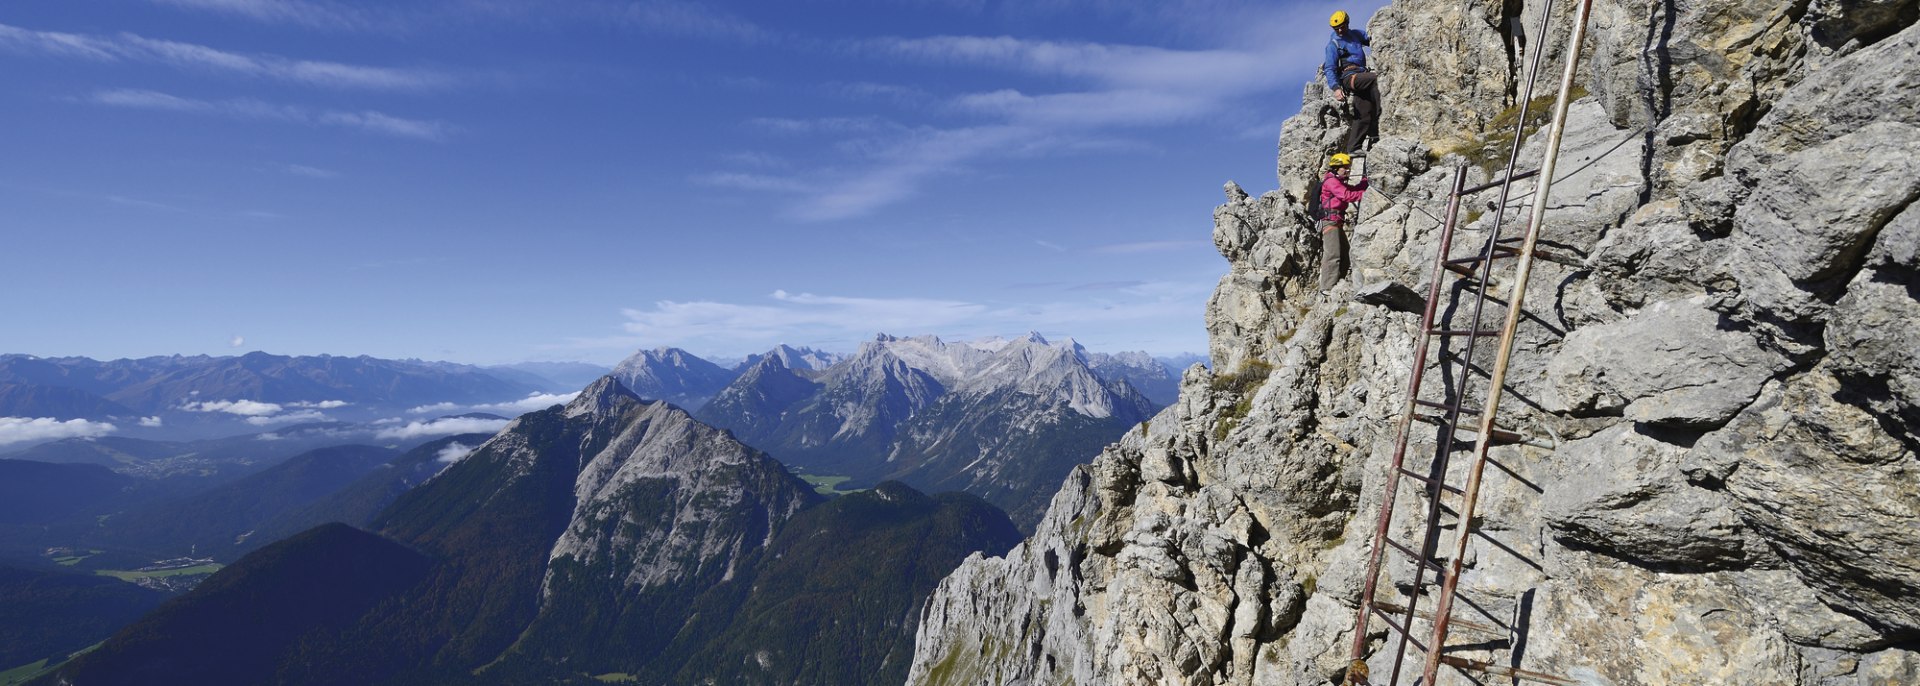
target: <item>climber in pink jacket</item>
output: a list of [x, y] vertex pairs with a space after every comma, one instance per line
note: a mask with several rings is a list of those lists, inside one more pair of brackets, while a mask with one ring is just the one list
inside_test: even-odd
[[1346, 153], [1336, 153], [1331, 157], [1328, 170], [1321, 183], [1319, 200], [1320, 214], [1316, 223], [1321, 233], [1323, 246], [1319, 287], [1323, 294], [1328, 294], [1348, 270], [1348, 253], [1344, 228], [1346, 223], [1346, 209], [1359, 201], [1368, 185], [1368, 181], [1363, 177], [1356, 183], [1348, 183], [1352, 159]]

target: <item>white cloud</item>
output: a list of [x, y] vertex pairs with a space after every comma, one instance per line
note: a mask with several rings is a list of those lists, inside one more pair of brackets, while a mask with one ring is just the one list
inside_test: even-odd
[[303, 408], [326, 409], [335, 409], [352, 405], [349, 402], [340, 400], [326, 400], [322, 401], [302, 401], [287, 403], [287, 407]]
[[0, 417], [0, 445], [31, 441], [44, 441], [78, 437], [96, 437], [116, 431], [117, 427], [110, 423], [76, 419], [62, 421], [52, 418]]
[[442, 418], [429, 421], [414, 421], [401, 426], [382, 429], [376, 433], [376, 437], [386, 439], [408, 439], [462, 433], [494, 433], [505, 427], [511, 420], [504, 420], [473, 418]]
[[234, 348], [239, 348], [245, 346], [245, 339], [243, 336], [235, 335], [229, 340], [229, 347]]
[[83, 35], [54, 32], [36, 31], [0, 24], [0, 49], [18, 53], [81, 58], [99, 61], [111, 61], [117, 59], [112, 44], [96, 38]]
[[466, 405], [444, 402], [415, 407], [408, 410], [409, 414], [427, 414], [436, 413], [445, 414], [474, 412], [513, 416], [544, 409], [556, 404], [565, 404], [577, 396], [578, 392], [559, 394], [534, 392], [521, 399], [497, 403]]
[[262, 402], [250, 400], [238, 400], [234, 401], [209, 401], [184, 404], [181, 409], [194, 412], [221, 412], [243, 416], [256, 417], [273, 415], [282, 411], [283, 407], [279, 404]]
[[852, 174], [842, 175], [805, 199], [792, 210], [796, 217], [806, 220], [836, 220], [864, 215], [880, 207], [905, 200], [916, 195], [921, 184], [930, 177], [959, 170], [967, 163], [986, 155], [1044, 144], [1043, 136], [1033, 130], [1008, 126], [956, 129], [921, 129], [900, 140], [873, 151], [870, 155], [875, 161], [870, 167]]
[[1210, 250], [1214, 248], [1210, 242], [1195, 240], [1170, 240], [1168, 241], [1146, 241], [1105, 245], [1094, 248], [1093, 252], [1103, 254], [1131, 254], [1173, 252], [1187, 250]]
[[[760, 117], [746, 123], [758, 131], [815, 137], [838, 136], [836, 148], [847, 157], [773, 176], [727, 172], [693, 175], [693, 182], [715, 187], [796, 194], [788, 213], [805, 221], [831, 221], [863, 216], [916, 197], [928, 183], [993, 161], [1045, 155], [1110, 152], [1136, 147], [1114, 132], [1194, 124], [1243, 129], [1247, 110], [1270, 106], [1271, 93], [1299, 77], [1289, 65], [1315, 66], [1326, 29], [1315, 22], [1298, 22], [1299, 7], [1222, 0], [1194, 5], [1191, 15], [1211, 18], [1213, 45], [1193, 48], [1039, 40], [1008, 36], [943, 36], [865, 40], [841, 44], [850, 53], [882, 60], [963, 69], [1004, 71], [1026, 77], [1020, 84], [938, 96], [875, 83], [830, 84], [826, 87], [857, 98], [891, 97], [919, 108], [939, 97], [939, 108], [970, 123], [938, 127], [914, 127], [874, 117], [803, 119]], [[1169, 13], [1159, 11], [1111, 10], [1132, 20], [1164, 24]]]
[[285, 172], [294, 175], [317, 179], [334, 179], [340, 176], [339, 172], [298, 164], [286, 164], [279, 167]]
[[839, 133], [866, 133], [878, 131], [905, 131], [909, 128], [892, 121], [873, 116], [857, 117], [831, 117], [811, 119], [800, 119], [769, 117], [755, 118], [747, 122], [749, 126], [772, 133], [784, 134], [809, 135]]
[[163, 426], [163, 419], [159, 416], [141, 417], [138, 422], [138, 426], [149, 428], [155, 428]]
[[545, 409], [553, 405], [569, 403], [577, 396], [579, 392], [572, 392], [564, 394], [533, 393], [523, 399], [501, 403], [485, 404], [470, 406], [469, 411], [514, 416], [525, 413]]
[[305, 421], [325, 421], [329, 418], [325, 414], [315, 410], [302, 410], [294, 412], [267, 416], [250, 416], [245, 421], [256, 426], [265, 426]]
[[456, 441], [449, 444], [436, 453], [436, 461], [445, 464], [450, 464], [458, 462], [465, 458], [475, 450], [476, 446], [468, 446]]
[[180, 69], [208, 71], [332, 88], [401, 91], [419, 91], [445, 87], [451, 83], [450, 77], [431, 71], [357, 65], [325, 61], [291, 59], [270, 55], [233, 53], [202, 45], [142, 37], [128, 32], [106, 37], [38, 31], [0, 24], [0, 47], [16, 52], [57, 57], [81, 58], [96, 61], [160, 64]]
[[269, 23], [288, 23], [320, 28], [366, 28], [373, 20], [362, 11], [348, 9], [333, 3], [310, 2], [303, 0], [149, 0], [156, 3], [190, 9], [213, 11]]
[[257, 435], [255, 440], [266, 441], [274, 441], [283, 440], [284, 437], [274, 432], [266, 432]]
[[330, 110], [317, 110], [295, 105], [281, 105], [250, 99], [235, 99], [211, 101], [186, 98], [148, 90], [129, 89], [100, 90], [83, 99], [91, 103], [119, 107], [219, 115], [238, 119], [272, 121], [352, 129], [375, 134], [440, 142], [458, 130], [452, 125], [435, 120], [410, 120], [372, 111], [350, 112]]
[[694, 183], [711, 187], [726, 188], [755, 192], [805, 193], [817, 190], [814, 185], [796, 178], [744, 173], [723, 173], [698, 174], [690, 178]]

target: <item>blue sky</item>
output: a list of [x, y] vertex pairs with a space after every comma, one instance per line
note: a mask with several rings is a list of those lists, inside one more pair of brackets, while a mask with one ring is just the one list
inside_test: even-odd
[[1045, 0], [789, 0], [775, 3], [668, 0], [423, 0], [351, 3], [328, 0], [9, 0], [0, 10], [0, 203], [5, 203], [0, 352], [118, 357], [181, 353], [361, 354], [490, 363], [542, 360], [616, 361], [635, 349], [669, 344], [714, 357], [761, 351], [780, 341], [846, 351], [877, 331], [962, 338], [1029, 331], [1076, 338], [1095, 350], [1204, 351], [1203, 304], [1226, 265], [1210, 244], [1211, 212], [1229, 178], [1257, 193], [1273, 188], [1273, 141], [1317, 65], [1331, 9], [1367, 16], [1381, 3]]

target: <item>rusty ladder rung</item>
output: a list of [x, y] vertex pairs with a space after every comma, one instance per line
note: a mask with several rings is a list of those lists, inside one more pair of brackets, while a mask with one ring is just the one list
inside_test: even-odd
[[[1503, 445], [1520, 444], [1551, 448], [1553, 446], [1510, 430], [1496, 428], [1491, 431], [1493, 445]], [[1415, 419], [1422, 422], [1445, 427], [1448, 423], [1444, 417], [1425, 414], [1416, 414]], [[1454, 426], [1455, 431], [1478, 435], [1478, 430], [1472, 427]], [[1468, 447], [1472, 447], [1473, 440], [1466, 440]]]
[[1426, 333], [1430, 336], [1453, 336], [1492, 337], [1498, 337], [1502, 335], [1503, 331], [1499, 329], [1485, 329], [1477, 330], [1455, 329], [1428, 329]]
[[1390, 538], [1384, 541], [1410, 559], [1418, 563], [1427, 565], [1429, 569], [1443, 575], [1445, 574], [1445, 567], [1436, 559], [1423, 559], [1423, 557], [1409, 548]]
[[1401, 467], [1400, 471], [1402, 475], [1419, 481], [1456, 495], [1464, 495], [1464, 490], [1406, 469]]
[[1528, 171], [1516, 173], [1512, 177], [1505, 179], [1498, 179], [1481, 185], [1463, 189], [1455, 195], [1461, 196], [1469, 195], [1494, 188], [1513, 181], [1518, 181], [1533, 177], [1540, 173], [1538, 168]]
[[[1466, 266], [1480, 263], [1485, 259], [1485, 255], [1474, 255], [1468, 257], [1449, 259], [1444, 264], [1445, 268], [1460, 274], [1473, 275], [1474, 270]], [[1533, 256], [1540, 260], [1568, 266], [1581, 266], [1582, 262], [1573, 258], [1548, 251], [1540, 250], [1536, 248], [1533, 252]], [[1495, 245], [1493, 259], [1502, 259], [1519, 257], [1521, 253], [1519, 249], [1504, 245]]]
[[[1450, 626], [1458, 627], [1490, 635], [1506, 637], [1512, 635], [1509, 631], [1503, 628], [1490, 625], [1471, 620], [1456, 617], [1449, 620]], [[1392, 603], [1376, 602], [1375, 606], [1398, 615], [1407, 613], [1407, 608]], [[1431, 621], [1435, 615], [1429, 610], [1417, 610], [1414, 616]]]
[[1579, 686], [1580, 683], [1568, 677], [1498, 665], [1489, 662], [1442, 654], [1439, 662], [1457, 669], [1516, 679], [1520, 679], [1561, 686]]
[[1477, 416], [1481, 414], [1481, 410], [1468, 406], [1458, 405], [1426, 400], [1416, 400], [1415, 402], [1419, 405], [1435, 409], [1451, 411], [1457, 411], [1460, 415], [1467, 416]]
[[1384, 620], [1391, 629], [1398, 633], [1423, 654], [1427, 652], [1427, 648], [1408, 631], [1408, 627], [1402, 625], [1392, 616], [1383, 611], [1382, 604], [1376, 603], [1372, 609], [1372, 613]]

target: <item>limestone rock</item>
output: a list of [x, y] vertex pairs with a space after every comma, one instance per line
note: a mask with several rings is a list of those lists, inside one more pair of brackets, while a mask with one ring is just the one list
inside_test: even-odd
[[1723, 328], [1721, 315], [1706, 309], [1706, 297], [1660, 302], [1621, 322], [1578, 329], [1572, 332], [1548, 368], [1548, 409], [1579, 414], [1619, 414], [1636, 421], [1676, 425], [1721, 425], [1753, 401], [1768, 378], [1787, 367], [1785, 359], [1760, 347], [1751, 336]]
[[1765, 551], [1765, 544], [1749, 534], [1725, 495], [1689, 484], [1679, 466], [1687, 448], [1658, 440], [1624, 422], [1588, 438], [1568, 443], [1555, 456], [1568, 467], [1547, 484], [1543, 501], [1548, 525], [1560, 540], [1661, 569], [1742, 569]]
[[[1535, 438], [1534, 445], [1495, 447], [1461, 561], [1468, 606], [1455, 616], [1522, 626], [1524, 636], [1453, 636], [1450, 654], [1567, 676], [1586, 685], [1761, 684], [1860, 686], [1920, 683], [1920, 408], [1920, 209], [1920, 149], [1920, 38], [1914, 0], [1599, 0], [1551, 198], [1541, 246], [1560, 259], [1534, 261], [1505, 378], [1499, 424]], [[1004, 558], [968, 561], [929, 602], [909, 684], [1190, 684], [1299, 686], [1337, 684], [1344, 670], [1407, 392], [1413, 347], [1426, 339], [1408, 313], [1317, 295], [1309, 191], [1345, 122], [1319, 85], [1308, 85], [1303, 110], [1281, 127], [1276, 190], [1256, 196], [1230, 184], [1213, 232], [1227, 269], [1205, 311], [1214, 369], [1188, 369], [1178, 401], [1067, 480], [1033, 538]], [[1518, 105], [1517, 76], [1531, 54], [1560, 57], [1573, 3], [1558, 3], [1551, 29], [1537, 30], [1545, 2], [1398, 0], [1371, 19], [1384, 98], [1382, 132], [1367, 169], [1380, 193], [1363, 200], [1354, 232], [1355, 284], [1396, 282], [1426, 293], [1448, 191], [1458, 172], [1469, 185], [1489, 180], [1501, 137], [1482, 128]], [[1502, 209], [1485, 193], [1464, 205], [1454, 256], [1523, 221], [1534, 184], [1520, 183]], [[1470, 356], [1429, 356], [1423, 399], [1461, 388], [1477, 403], [1495, 356], [1487, 344]], [[1411, 514], [1429, 506], [1416, 481], [1400, 480], [1388, 534], [1419, 544]], [[1451, 440], [1420, 423], [1403, 457], [1416, 474]], [[1469, 327], [1471, 287], [1448, 280], [1439, 325]], [[1411, 584], [1414, 566], [1388, 552], [1379, 592], [1393, 599]], [[1392, 668], [1380, 622], [1359, 640], [1377, 676]], [[1459, 528], [1447, 514], [1435, 548], [1450, 558]], [[1503, 285], [1487, 303], [1491, 322], [1503, 317], [1513, 294]], [[1530, 129], [1521, 164], [1538, 161], [1542, 136]], [[1444, 470], [1447, 484], [1466, 483], [1465, 459]]]

